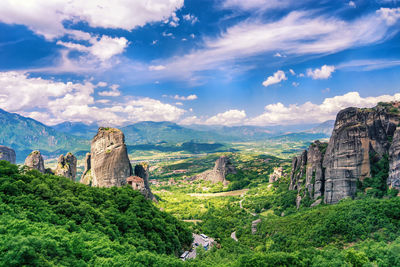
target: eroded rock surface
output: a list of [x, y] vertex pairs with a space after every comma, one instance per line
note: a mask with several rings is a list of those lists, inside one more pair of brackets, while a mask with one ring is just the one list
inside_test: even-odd
[[353, 108], [348, 108], [339, 112], [336, 119], [335, 125], [324, 159], [323, 165], [326, 169], [325, 174], [325, 203], [336, 203], [340, 200], [347, 197], [355, 197], [357, 186], [357, 180], [363, 181], [366, 177], [370, 177], [370, 153], [375, 153], [381, 156], [388, 153], [392, 138], [397, 126], [400, 122], [400, 117], [398, 112], [393, 112], [393, 108], [398, 103], [387, 104], [383, 103], [374, 108], [365, 109]]
[[304, 182], [306, 173], [307, 157], [307, 150], [305, 150], [298, 156], [293, 158], [292, 161], [292, 168], [290, 182], [289, 190], [300, 190], [301, 184]]
[[97, 135], [93, 139], [91, 143], [90, 164], [90, 179], [87, 179], [92, 186], [105, 187], [120, 186], [126, 184], [126, 179], [132, 175], [132, 168], [128, 156], [123, 133], [119, 129], [113, 128], [99, 128]]
[[32, 169], [35, 169], [43, 173], [45, 173], [44, 161], [40, 151], [35, 151], [31, 152], [25, 160], [25, 163], [23, 164]]
[[4, 160], [9, 162], [13, 164], [16, 164], [16, 154], [14, 150], [8, 147], [1, 145], [0, 146], [0, 160]]
[[214, 168], [212, 170], [208, 170], [193, 177], [192, 179], [199, 179], [209, 181], [213, 183], [216, 183], [221, 182], [225, 185], [226, 185], [230, 182], [226, 180], [226, 176], [229, 174], [236, 174], [236, 169], [228, 157], [224, 156], [221, 156], [220, 158], [216, 160]]
[[270, 174], [269, 179], [269, 183], [273, 183], [279, 180], [283, 175], [283, 168], [281, 167], [275, 167], [272, 174]]
[[73, 181], [75, 181], [77, 168], [77, 160], [75, 156], [71, 153], [68, 153], [66, 156], [62, 155], [58, 158], [58, 162], [57, 167], [54, 174], [58, 175], [63, 176], [72, 180]]
[[392, 145], [391, 146], [389, 150], [389, 171], [388, 184], [390, 188], [393, 188], [400, 189], [400, 127], [397, 127], [397, 128], [393, 137]]
[[[139, 190], [145, 197], [151, 200], [156, 201], [156, 199], [152, 193], [150, 188], [149, 181], [149, 167], [147, 164], [143, 163], [142, 163], [135, 166], [134, 171], [135, 176], [139, 177], [143, 179], [143, 185], [144, 185], [143, 189]], [[138, 186], [140, 186], [139, 183]]]
[[325, 152], [328, 145], [327, 143], [323, 143], [319, 141], [314, 141], [310, 146], [308, 150], [307, 157], [306, 180], [306, 188], [309, 194], [312, 199], [316, 199], [324, 194], [325, 182], [325, 178], [323, 166], [323, 161]]

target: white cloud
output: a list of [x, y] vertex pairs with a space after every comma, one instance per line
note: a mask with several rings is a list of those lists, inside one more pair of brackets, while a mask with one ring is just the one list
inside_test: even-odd
[[90, 37], [89, 42], [93, 45], [89, 46], [86, 46], [72, 42], [57, 41], [57, 44], [68, 48], [73, 50], [77, 50], [81, 52], [86, 52], [96, 57], [101, 61], [105, 61], [116, 55], [123, 53], [126, 48], [129, 44], [128, 40], [123, 37], [118, 38], [114, 38], [104, 35], [100, 38], [96, 37]]
[[300, 84], [297, 82], [292, 82], [292, 84], [294, 87], [298, 87]]
[[231, 110], [221, 113], [220, 113], [212, 117], [211, 117], [205, 121], [205, 124], [212, 125], [238, 125], [243, 123], [246, 117], [246, 114], [244, 110], [237, 110], [233, 109], [235, 110]]
[[400, 8], [380, 8], [377, 12], [386, 22], [389, 26], [396, 24], [397, 22], [400, 18]]
[[162, 65], [151, 65], [150, 67], [149, 65], [149, 70], [152, 71], [157, 71], [164, 70], [166, 67]]
[[284, 105], [281, 103], [272, 104], [265, 106], [265, 112], [258, 116], [247, 121], [248, 124], [253, 125], [265, 126], [266, 125], [276, 125], [297, 124], [315, 122], [323, 122], [327, 120], [335, 119], [337, 113], [341, 110], [348, 107], [374, 107], [378, 102], [399, 101], [400, 99], [400, 94], [398, 93], [392, 96], [390, 95], [383, 95], [375, 97], [361, 97], [358, 92], [351, 92], [344, 95], [327, 98], [320, 105], [309, 102], [307, 102], [301, 105], [296, 104]]
[[173, 96], [174, 99], [179, 100], [185, 101], [190, 100], [196, 100], [198, 98], [197, 95], [193, 94], [186, 97], [184, 96], [182, 96], [177, 95]]
[[348, 5], [351, 7], [356, 8], [356, 5], [354, 1], [349, 1]]
[[190, 34], [190, 37], [193, 39], [196, 37], [195, 34], [191, 33], [193, 34]]
[[275, 72], [273, 76], [269, 76], [262, 84], [264, 87], [267, 87], [271, 85], [279, 83], [284, 80], [287, 80], [287, 78], [285, 74], [282, 70], [277, 70], [279, 71]]
[[286, 55], [282, 55], [281, 53], [277, 52], [278, 53], [274, 54], [274, 57], [283, 58], [281, 57], [286, 57]]
[[285, 8], [291, 4], [296, 4], [297, 1], [285, 0], [232, 0], [227, 0], [223, 1], [222, 7], [226, 8], [230, 8], [246, 10], [255, 10], [278, 9]]
[[112, 89], [108, 91], [104, 91], [97, 93], [101, 96], [114, 97], [116, 97], [121, 95], [121, 92], [118, 90], [119, 86], [120, 85], [114, 84], [110, 86], [110, 89]]
[[313, 69], [315, 70], [309, 69], [307, 71], [307, 76], [310, 77], [315, 80], [318, 79], [326, 79], [330, 78], [332, 74], [335, 70], [335, 66], [332, 66], [324, 65], [319, 69]]
[[186, 21], [188, 21], [192, 24], [194, 24], [199, 21], [197, 17], [191, 14], [185, 14], [187, 15], [183, 15], [183, 19]]
[[289, 69], [289, 71], [292, 75], [296, 75], [295, 71], [293, 69]]
[[9, 24], [20, 24], [27, 25], [30, 29], [36, 33], [44, 36], [48, 39], [52, 39], [63, 36], [66, 31], [62, 22], [71, 21], [75, 23], [82, 21], [94, 28], [106, 28], [131, 30], [138, 26], [142, 26], [150, 22], [155, 22], [164, 20], [175, 14], [175, 11], [181, 8], [184, 4], [184, 0], [149, 0], [145, 1], [139, 0], [128, 1], [124, 0], [116, 0], [112, 1], [100, 0], [53, 0], [55, 1], [41, 0], [30, 1], [22, 0], [2, 0], [0, 3], [0, 21]]
[[[65, 121], [102, 122], [113, 125], [118, 125], [145, 120], [164, 121], [177, 121], [186, 111], [172, 105], [163, 103], [157, 100], [149, 98], [132, 99], [121, 102], [113, 102], [111, 107], [97, 107], [95, 103], [106, 104], [111, 102], [103, 99], [95, 101], [94, 96], [95, 90], [98, 86], [89, 81], [78, 83], [68, 82], [66, 83], [58, 81], [29, 77], [26, 73], [18, 72], [0, 72], [0, 88], [2, 88], [0, 96], [0, 108], [4, 109], [11, 112], [16, 112], [33, 118], [39, 120], [44, 123], [51, 125]], [[111, 85], [109, 93], [118, 92], [118, 85]]]
[[294, 11], [277, 21], [269, 22], [260, 21], [257, 17], [246, 20], [226, 29], [218, 37], [205, 39], [201, 49], [194, 50], [188, 54], [167, 59], [163, 64], [168, 67], [170, 76], [188, 78], [192, 78], [194, 73], [199, 71], [224, 68], [228, 65], [242, 59], [267, 53], [273, 53], [277, 51], [288, 56], [299, 55], [329, 54], [351, 48], [378, 43], [389, 38], [398, 32], [400, 28], [390, 27], [379, 14], [373, 13], [348, 21], [336, 17], [325, 15], [317, 16], [314, 11]]

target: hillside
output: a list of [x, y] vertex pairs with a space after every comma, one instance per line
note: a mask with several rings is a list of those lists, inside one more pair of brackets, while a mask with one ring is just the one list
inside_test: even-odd
[[24, 265], [43, 266], [97, 266], [101, 265], [126, 266], [130, 265], [134, 262], [143, 266], [156, 265], [161, 266], [172, 265], [177, 266], [181, 261], [173, 257], [190, 244], [192, 237], [191, 233], [184, 224], [165, 212], [161, 212], [155, 207], [138, 192], [129, 187], [95, 188], [73, 182], [63, 177], [41, 174], [36, 171], [23, 172], [18, 170], [17, 166], [1, 160], [0, 165], [0, 222], [1, 226], [0, 237], [0, 266], [20, 266]]
[[54, 129], [43, 124], [35, 120], [14, 113], [10, 113], [0, 109], [0, 125], [2, 126], [0, 129], [0, 144], [13, 148], [16, 152], [17, 162], [22, 162], [25, 158], [32, 150], [39, 149], [46, 156], [58, 156], [58, 155], [69, 151], [74, 152], [81, 150], [87, 150], [89, 143], [87, 140], [59, 132]]
[[51, 126], [51, 127], [59, 132], [82, 137], [89, 139], [93, 138], [96, 134], [99, 126], [95, 123], [91, 124], [87, 124], [80, 122], [64, 122], [59, 124]]

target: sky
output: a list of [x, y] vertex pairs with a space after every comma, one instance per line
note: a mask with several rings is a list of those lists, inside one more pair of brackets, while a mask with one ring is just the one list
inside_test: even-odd
[[261, 126], [317, 123], [336, 118], [337, 111], [350, 106], [371, 107], [382, 101], [400, 100], [400, 0], [311, 1], [307, 0], [87, 0], [0, 0], [0, 108], [52, 125], [67, 121], [117, 126], [127, 125], [142, 121], [170, 121], [185, 125], [195, 124], [214, 125], [252, 125]]

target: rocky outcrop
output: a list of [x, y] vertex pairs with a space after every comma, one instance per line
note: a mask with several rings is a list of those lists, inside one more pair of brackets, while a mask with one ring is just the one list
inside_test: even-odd
[[325, 182], [325, 175], [323, 167], [323, 162], [324, 156], [328, 143], [323, 143], [319, 141], [314, 141], [310, 146], [308, 150], [307, 157], [306, 180], [306, 184], [305, 186], [309, 194], [312, 199], [316, 199], [324, 194]]
[[[312, 199], [317, 199], [323, 195], [325, 203], [333, 204], [346, 197], [355, 197], [357, 190], [357, 184], [362, 184], [365, 179], [375, 175], [371, 170], [377, 169], [372, 167], [379, 161], [385, 162], [385, 158], [389, 155], [389, 160], [387, 168], [389, 168], [389, 177], [387, 182], [390, 187], [400, 188], [400, 130], [396, 128], [400, 123], [400, 101], [391, 103], [379, 103], [375, 108], [348, 108], [339, 112], [336, 119], [334, 129], [328, 145], [318, 142], [311, 144], [308, 151], [293, 159], [290, 189], [299, 191], [300, 198], [304, 196], [301, 192], [304, 186]], [[305, 183], [302, 178], [304, 166], [306, 166]], [[302, 199], [297, 198], [298, 205]], [[385, 170], [381, 168], [381, 172]], [[381, 175], [378, 177], [386, 177]]]
[[7, 161], [13, 164], [16, 164], [16, 154], [14, 150], [8, 147], [1, 145], [0, 146], [0, 161], [3, 160]]
[[275, 167], [272, 174], [270, 174], [269, 179], [269, 183], [273, 183], [279, 180], [283, 175], [283, 168], [281, 167]]
[[81, 177], [80, 182], [81, 183], [91, 186], [92, 186], [91, 166], [91, 154], [89, 153], [87, 153], [85, 157], [84, 164], [84, 171]]
[[[152, 193], [149, 184], [149, 167], [147, 164], [143, 163], [142, 163], [135, 166], [134, 171], [135, 176], [139, 177], [143, 179], [143, 189], [138, 190], [148, 199], [153, 200], [151, 201], [156, 201], [156, 199]], [[137, 186], [140, 187], [139, 183]]]
[[25, 165], [31, 169], [35, 169], [43, 173], [45, 173], [44, 161], [40, 151], [34, 151], [32, 152], [31, 152], [25, 160], [24, 166]]
[[226, 176], [229, 174], [236, 174], [236, 169], [228, 157], [224, 156], [221, 156], [220, 158], [216, 160], [214, 168], [211, 170], [206, 171], [195, 176], [190, 179], [193, 180], [202, 180], [209, 181], [213, 183], [223, 182], [223, 185], [226, 185], [230, 182], [226, 180]]
[[400, 189], [400, 127], [397, 127], [393, 137], [392, 144], [389, 150], [389, 171], [388, 184], [390, 188]]
[[307, 156], [307, 150], [305, 150], [298, 156], [293, 158], [292, 161], [292, 169], [290, 177], [290, 181], [289, 190], [298, 190], [302, 187], [301, 186], [305, 179], [306, 172]]
[[397, 108], [398, 103], [383, 103], [374, 108], [368, 109], [348, 108], [339, 112], [336, 119], [335, 125], [324, 159], [323, 165], [326, 169], [325, 174], [325, 194], [324, 198], [325, 202], [329, 204], [336, 203], [340, 200], [347, 197], [354, 197], [356, 193], [357, 185], [358, 180], [362, 181], [371, 175], [370, 170], [370, 154], [374, 153], [380, 156], [388, 153], [395, 130], [400, 121], [400, 115]]
[[90, 163], [86, 162], [86, 166], [87, 170], [80, 182], [93, 186], [104, 187], [121, 186], [126, 184], [126, 179], [132, 175], [132, 168], [128, 156], [123, 133], [119, 129], [113, 128], [105, 128], [101, 127], [91, 143], [91, 151], [90, 155], [87, 155], [86, 161], [90, 158]]
[[58, 163], [55, 172], [56, 175], [63, 176], [72, 180], [73, 181], [75, 181], [77, 168], [77, 160], [75, 156], [71, 153], [68, 153], [66, 156], [62, 155], [58, 158]]

